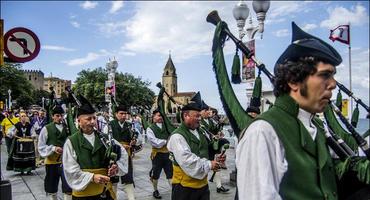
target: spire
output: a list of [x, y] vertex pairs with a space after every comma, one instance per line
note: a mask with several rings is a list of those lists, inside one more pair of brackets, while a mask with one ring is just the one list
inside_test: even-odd
[[176, 74], [176, 70], [171, 57], [171, 52], [169, 52], [169, 57], [164, 69], [165, 71], [168, 70], [173, 72], [173, 74]]

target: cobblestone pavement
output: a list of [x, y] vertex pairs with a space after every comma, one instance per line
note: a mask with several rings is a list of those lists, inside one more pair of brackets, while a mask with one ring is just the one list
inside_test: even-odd
[[[46, 200], [47, 198], [44, 191], [44, 182], [45, 170], [43, 166], [40, 167], [35, 170], [32, 175], [20, 175], [20, 173], [5, 170], [6, 167], [7, 157], [5, 142], [4, 140], [1, 146], [1, 164], [2, 180], [10, 180], [12, 189], [12, 200]], [[136, 155], [133, 161], [134, 167], [135, 195], [137, 200], [153, 200], [152, 194], [153, 190], [151, 182], [149, 180], [149, 172], [151, 168], [151, 164], [150, 157], [151, 147], [149, 144], [145, 144], [143, 150]], [[234, 149], [229, 149], [227, 153], [227, 170], [222, 170], [221, 173], [222, 182], [224, 186], [230, 189], [229, 193], [221, 194], [216, 192], [216, 187], [214, 183], [209, 183], [211, 194], [211, 200], [233, 200], [235, 193], [235, 186], [229, 182], [230, 173], [235, 167], [234, 161], [235, 153]], [[171, 200], [171, 189], [165, 178], [163, 170], [159, 181], [158, 188], [163, 200]], [[118, 199], [121, 200], [127, 199], [121, 184], [119, 184], [118, 191]], [[58, 195], [58, 199], [63, 199], [60, 187]], [[209, 179], [211, 175], [209, 172]]]

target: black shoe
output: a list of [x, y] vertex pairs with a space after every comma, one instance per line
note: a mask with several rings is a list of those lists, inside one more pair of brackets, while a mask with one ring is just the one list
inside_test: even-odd
[[220, 192], [225, 193], [229, 191], [230, 190], [226, 188], [225, 189], [222, 185], [219, 189], [218, 187], [216, 191], [218, 192], [216, 193], [222, 193]]
[[158, 190], [155, 190], [153, 193], [153, 197], [156, 199], [161, 199], [162, 198], [161, 195], [160, 195]]

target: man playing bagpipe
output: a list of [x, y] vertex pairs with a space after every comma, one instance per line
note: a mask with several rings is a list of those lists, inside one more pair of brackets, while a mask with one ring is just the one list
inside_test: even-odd
[[[201, 113], [200, 111], [201, 117], [200, 128], [206, 132], [207, 134], [208, 132], [209, 140], [209, 158], [210, 160], [214, 160], [216, 154], [221, 154], [223, 146], [227, 144], [227, 148], [230, 143], [229, 141], [224, 138], [223, 139], [222, 127], [218, 124], [211, 118], [212, 112], [212, 111], [208, 105], [203, 101], [202, 102], [202, 108]], [[220, 172], [215, 172], [215, 173], [212, 178], [211, 176], [210, 182], [215, 182], [217, 187], [216, 192], [219, 193], [224, 193], [229, 191], [229, 189], [228, 189], [223, 186], [222, 187]], [[227, 168], [223, 165], [221, 165], [221, 168]]]
[[62, 181], [62, 191], [64, 194], [64, 199], [71, 199], [71, 195], [70, 195], [72, 191], [65, 180], [62, 167], [62, 160], [63, 146], [67, 138], [71, 133], [68, 133], [66, 126], [63, 121], [63, 117], [64, 111], [61, 106], [55, 105], [52, 109], [52, 119], [53, 121], [41, 129], [38, 141], [38, 149], [41, 157], [45, 158], [44, 162], [46, 171], [44, 183], [45, 192], [50, 198], [56, 200], [58, 191], [59, 179], [63, 180]]
[[[112, 135], [114, 139], [118, 141], [126, 150], [128, 155], [126, 155], [126, 159], [128, 159], [128, 171], [125, 175], [120, 177], [121, 179], [121, 183], [124, 184], [123, 187], [128, 199], [133, 200], [135, 199], [134, 191], [133, 168], [132, 157], [134, 152], [133, 149], [137, 142], [138, 134], [133, 128], [132, 123], [127, 122], [129, 113], [127, 108], [121, 105], [116, 108], [115, 119], [109, 123], [111, 127], [112, 131]], [[119, 181], [119, 177], [114, 177], [113, 182], [115, 186], [115, 191], [117, 186], [116, 186]]]
[[236, 150], [237, 182], [239, 194], [239, 199], [263, 200], [282, 199], [288, 200], [305, 199], [338, 199], [337, 179], [332, 152], [328, 149], [326, 135], [329, 130], [324, 128], [323, 122], [314, 115], [324, 111], [332, 95], [332, 91], [336, 86], [335, 74], [337, 66], [341, 63], [342, 59], [336, 50], [324, 41], [303, 31], [293, 21], [292, 26], [292, 42], [278, 60], [275, 66], [274, 94], [277, 97], [273, 107], [259, 116], [249, 125]]
[[183, 107], [181, 115], [182, 121], [181, 125], [173, 132], [168, 142], [167, 147], [173, 157], [173, 167], [172, 190], [172, 200], [210, 200], [210, 194], [207, 177], [208, 173], [212, 170], [220, 170], [220, 163], [225, 162], [225, 156], [218, 157], [218, 160], [210, 160], [209, 157], [207, 135], [199, 128], [201, 119], [200, 112], [202, 105], [201, 101], [191, 102]]
[[64, 145], [63, 158], [64, 171], [66, 179], [72, 190], [72, 199], [81, 200], [88, 200], [117, 199], [117, 194], [113, 191], [111, 177], [116, 176], [121, 176], [127, 173], [127, 154], [123, 147], [115, 140], [110, 140], [106, 134], [96, 131], [96, 119], [95, 110], [87, 100], [81, 96], [80, 98], [81, 106], [78, 107], [77, 112], [77, 119], [79, 127], [79, 131], [78, 131], [68, 138]]
[[11, 148], [9, 153], [7, 166], [7, 170], [13, 170], [22, 174], [27, 171], [27, 174], [31, 174], [31, 170], [34, 170], [36, 165], [35, 160], [35, 153], [34, 142], [31, 136], [36, 136], [31, 134], [31, 129], [32, 127], [28, 120], [27, 114], [24, 112], [20, 112], [20, 121], [15, 124], [8, 132], [7, 136], [12, 139]]
[[153, 197], [157, 199], [161, 199], [158, 189], [158, 180], [160, 176], [162, 169], [164, 170], [167, 179], [169, 184], [171, 185], [171, 180], [173, 171], [172, 167], [172, 163], [169, 157], [169, 152], [167, 148], [167, 142], [170, 135], [163, 126], [163, 120], [161, 115], [159, 109], [155, 109], [152, 114], [153, 122], [146, 130], [148, 140], [152, 146], [152, 152], [150, 157], [152, 161], [151, 180], [154, 188]]

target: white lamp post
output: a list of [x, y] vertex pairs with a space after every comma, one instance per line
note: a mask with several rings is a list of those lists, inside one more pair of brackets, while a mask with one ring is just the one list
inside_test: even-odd
[[11, 91], [12, 93], [11, 89], [8, 89], [8, 96], [9, 94], [8, 99], [9, 99], [8, 102], [9, 104], [8, 109], [10, 110], [12, 106], [11, 95]]
[[[268, 0], [254, 0], [252, 4], [253, 5], [253, 9], [255, 12], [257, 16], [258, 26], [253, 26], [252, 17], [251, 19], [250, 11], [246, 3], [242, 0], [234, 7], [233, 11], [233, 15], [237, 22], [237, 26], [239, 31], [239, 39], [241, 39], [242, 40], [245, 35], [247, 35], [248, 41], [253, 39], [255, 35], [257, 32], [261, 33], [261, 37], [262, 39], [262, 34], [264, 31], [264, 23], [266, 15], [267, 12], [270, 6], [270, 1]], [[245, 21], [249, 16], [248, 25], [244, 31], [245, 24]]]

